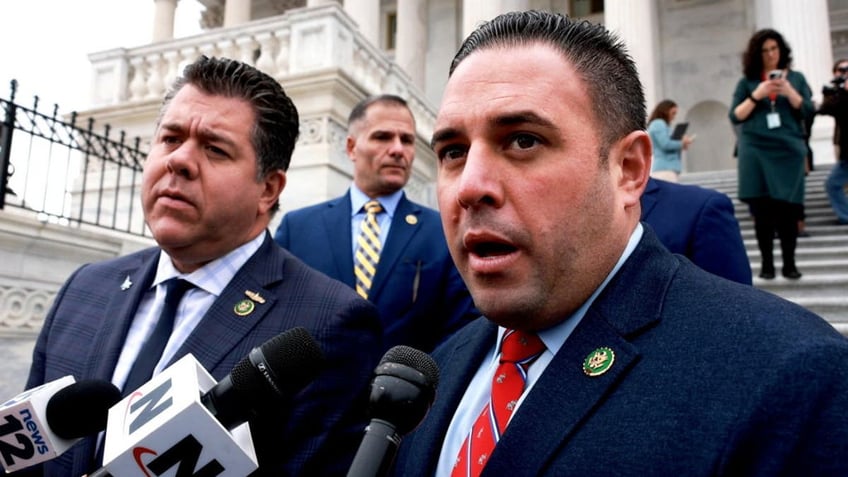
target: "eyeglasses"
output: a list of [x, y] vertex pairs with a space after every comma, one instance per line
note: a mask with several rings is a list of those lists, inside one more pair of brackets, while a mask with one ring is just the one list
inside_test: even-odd
[[844, 65], [837, 67], [836, 71], [842, 74], [848, 73], [848, 65]]

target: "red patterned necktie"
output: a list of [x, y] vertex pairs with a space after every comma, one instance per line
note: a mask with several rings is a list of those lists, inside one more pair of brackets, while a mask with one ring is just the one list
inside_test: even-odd
[[479, 476], [500, 437], [505, 430], [514, 409], [525, 387], [528, 367], [545, 350], [545, 346], [536, 334], [515, 330], [507, 330], [504, 334], [501, 346], [501, 355], [498, 367], [493, 378], [491, 398], [475, 422], [471, 431], [464, 441], [459, 453], [451, 475], [453, 477], [474, 477]]

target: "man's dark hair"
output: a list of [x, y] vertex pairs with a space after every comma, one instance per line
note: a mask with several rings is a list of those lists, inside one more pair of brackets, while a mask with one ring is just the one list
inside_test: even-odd
[[[601, 144], [599, 154], [602, 162], [606, 161], [609, 148], [613, 143], [635, 130], [645, 130], [646, 109], [643, 90], [633, 61], [620, 39], [600, 25], [592, 24], [587, 21], [576, 21], [564, 15], [537, 11], [523, 11], [503, 14], [481, 25], [465, 39], [450, 66], [449, 75], [452, 75], [457, 66], [472, 53], [479, 50], [526, 46], [538, 43], [549, 45], [561, 53], [574, 67], [585, 83], [594, 111], [594, 120], [600, 134]], [[522, 61], [519, 57], [511, 61]]]
[[406, 100], [399, 96], [391, 94], [382, 94], [367, 97], [357, 103], [351, 111], [348, 118], [348, 131], [350, 131], [352, 125], [364, 118], [369, 107], [377, 103], [406, 108], [412, 114], [410, 109]]
[[780, 56], [777, 67], [779, 69], [790, 68], [792, 63], [792, 51], [780, 33], [773, 29], [763, 29], [754, 33], [750, 39], [747, 48], [742, 57], [743, 69], [744, 76], [750, 80], [761, 81], [763, 72], [762, 48], [765, 42], [770, 39], [775, 40], [779, 48]]
[[296, 107], [278, 82], [270, 76], [247, 64], [231, 59], [202, 56], [184, 68], [182, 76], [176, 79], [163, 101], [160, 113], [160, 120], [171, 101], [183, 86], [189, 84], [208, 94], [246, 100], [253, 109], [256, 119], [252, 129], [251, 142], [257, 156], [257, 167], [260, 181], [270, 172], [278, 169], [287, 170], [299, 133], [299, 117]]

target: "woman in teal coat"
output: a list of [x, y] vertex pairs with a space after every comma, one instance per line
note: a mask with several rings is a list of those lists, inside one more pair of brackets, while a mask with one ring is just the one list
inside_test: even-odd
[[780, 241], [783, 261], [781, 274], [790, 280], [802, 277], [795, 264], [795, 253], [798, 231], [797, 223], [803, 212], [805, 170], [804, 163], [807, 151], [802, 120], [814, 111], [810, 88], [801, 72], [791, 70], [791, 50], [779, 32], [766, 28], [753, 34], [743, 58], [744, 76], [736, 86], [729, 115], [731, 123], [740, 125], [738, 143], [739, 199], [749, 205], [754, 218], [756, 235], [762, 261], [760, 278], [774, 279], [773, 238], [776, 231]]

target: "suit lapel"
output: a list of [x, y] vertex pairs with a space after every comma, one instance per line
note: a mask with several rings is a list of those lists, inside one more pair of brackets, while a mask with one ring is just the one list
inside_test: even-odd
[[[215, 301], [172, 359], [171, 364], [188, 353], [193, 354], [204, 367], [211, 373], [221, 362], [267, 314], [276, 301], [274, 295], [265, 287], [282, 279], [284, 260], [282, 250], [278, 249], [266, 231], [266, 237], [262, 245], [237, 273]], [[252, 301], [254, 308], [250, 313], [241, 317], [236, 311], [236, 305], [245, 300]], [[251, 300], [246, 292], [253, 292], [261, 296], [260, 300]], [[226, 369], [224, 375], [231, 370]]]
[[352, 210], [350, 197], [349, 193], [327, 204], [327, 208], [322, 211], [320, 220], [324, 227], [328, 243], [327, 253], [331, 254], [337, 270], [335, 276], [340, 277], [340, 281], [355, 289], [354, 265], [352, 255], [353, 245], [351, 241], [352, 236], [351, 227], [351, 218]]
[[371, 289], [369, 293], [369, 301], [377, 302], [381, 291], [392, 275], [393, 270], [399, 262], [408, 243], [421, 228], [421, 208], [408, 200], [404, 194], [399, 202], [393, 218], [389, 234], [384, 248], [380, 255], [380, 259]]
[[157, 248], [139, 257], [138, 262], [130, 263], [119, 271], [118, 279], [113, 283], [104, 284], [105, 287], [114, 287], [114, 292], [105, 312], [101, 330], [97, 334], [89, 355], [89, 367], [86, 372], [86, 376], [97, 379], [111, 380], [116, 365], [121, 352], [129, 329], [144, 293], [148, 290], [154, 278], [159, 258], [159, 249]]
[[[413, 455], [409, 460], [417, 463], [414, 475], [434, 475], [438, 461], [430, 456], [438, 456], [450, 423], [468, 385], [476, 372], [479, 364], [496, 341], [497, 326], [485, 318], [480, 318], [466, 326], [451, 342], [453, 346], [440, 348], [433, 354], [440, 366], [440, 382], [437, 388], [436, 398], [425, 420], [408, 439], [410, 443], [406, 446]], [[428, 452], [419, 452], [426, 448]]]
[[[639, 361], [639, 350], [631, 340], [658, 322], [665, 290], [669, 285], [678, 263], [663, 247], [649, 228], [644, 228], [644, 235], [639, 245], [589, 309], [583, 319], [555, 356], [524, 401], [494, 451], [482, 475], [536, 476], [542, 474], [548, 462], [562, 449], [577, 430], [626, 378]], [[602, 375], [590, 376], [583, 372], [584, 361], [598, 349], [606, 346], [614, 351], [614, 360], [611, 367]], [[658, 290], [652, 293], [633, 293], [633, 290]], [[538, 438], [530, 438], [526, 436], [545, 436]]]

